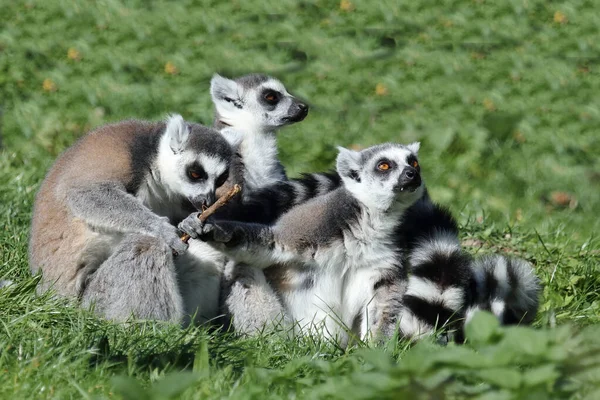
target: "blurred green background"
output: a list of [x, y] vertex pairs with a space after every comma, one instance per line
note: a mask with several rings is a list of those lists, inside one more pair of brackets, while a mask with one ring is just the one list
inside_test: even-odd
[[[0, 293], [0, 319], [11, 333], [0, 345], [5, 350], [43, 337], [60, 352], [71, 337], [82, 352], [95, 329], [113, 329], [68, 305], [34, 297], [27, 264], [26, 246], [33, 196], [54, 158], [85, 132], [104, 123], [131, 118], [159, 120], [172, 111], [205, 124], [212, 123], [213, 111], [208, 90], [211, 76], [215, 71], [231, 78], [255, 71], [281, 78], [289, 91], [312, 105], [308, 119], [279, 133], [280, 155], [290, 175], [332, 168], [337, 146], [366, 146], [385, 141], [422, 142], [420, 156], [425, 178], [434, 199], [450, 207], [461, 223], [463, 244], [472, 253], [499, 251], [517, 254], [533, 262], [546, 287], [537, 326], [570, 323], [587, 326], [600, 320], [599, 279], [600, 109], [600, 5], [594, 0], [550, 1], [537, 0], [373, 1], [362, 0], [170, 1], [0, 1], [0, 99], [3, 148], [0, 153], [0, 275], [22, 282], [13, 294]], [[0, 359], [9, 370], [24, 369], [33, 356], [51, 366], [56, 353], [46, 353], [30, 343], [30, 359], [11, 355]], [[48, 370], [44, 379], [34, 372], [17, 385], [17, 375], [5, 375], [23, 393], [42, 393], [33, 381], [57, 378]], [[64, 325], [51, 328], [58, 315]], [[83, 374], [90, 384], [101, 379]], [[66, 393], [82, 393], [70, 385]]]
[[232, 77], [251, 72], [265, 72], [280, 78], [293, 93], [309, 101], [313, 110], [305, 122], [280, 134], [282, 159], [291, 173], [331, 168], [336, 145], [369, 145], [385, 141], [422, 141], [422, 157], [428, 184], [436, 200], [472, 214], [485, 213], [496, 221], [509, 224], [522, 219], [544, 231], [559, 221], [572, 227], [575, 234], [582, 238], [596, 228], [600, 205], [597, 199], [600, 188], [600, 82], [598, 75], [600, 13], [594, 12], [593, 1], [552, 2], [538, 1], [376, 1], [329, 1], [137, 2], [5, 1], [1, 37], [0, 85], [6, 147], [26, 160], [35, 158], [43, 170], [57, 154], [87, 130], [107, 122], [128, 118], [161, 119], [169, 112], [181, 112], [185, 118], [211, 124], [213, 112], [207, 86], [214, 71]]

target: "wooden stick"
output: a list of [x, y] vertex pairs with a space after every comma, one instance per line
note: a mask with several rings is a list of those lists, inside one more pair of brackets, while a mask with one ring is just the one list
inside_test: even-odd
[[[235, 184], [232, 189], [223, 196], [218, 199], [209, 207], [200, 214], [198, 218], [202, 222], [204, 222], [213, 214], [220, 208], [226, 204], [241, 191], [241, 185]], [[184, 243], [188, 243], [190, 236], [189, 234], [185, 234], [180, 238]]]

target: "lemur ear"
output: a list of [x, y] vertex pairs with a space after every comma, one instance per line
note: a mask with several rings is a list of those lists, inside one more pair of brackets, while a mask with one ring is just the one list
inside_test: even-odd
[[169, 144], [171, 148], [174, 153], [178, 153], [182, 151], [189, 137], [189, 128], [187, 124], [184, 120], [182, 116], [178, 114], [170, 115], [167, 120], [166, 135], [168, 135], [169, 140]]
[[409, 150], [415, 154], [418, 154], [418, 152], [420, 148], [420, 142], [414, 142], [406, 146]]
[[210, 92], [213, 102], [217, 104], [223, 101], [236, 104], [235, 102], [239, 101], [238, 86], [236, 82], [221, 76], [218, 74], [214, 74], [211, 80]]
[[347, 177], [355, 180], [360, 181], [359, 177], [358, 172], [360, 168], [360, 162], [361, 156], [359, 152], [358, 152], [341, 147], [338, 147], [339, 153], [336, 162], [336, 166], [338, 174], [343, 177]]

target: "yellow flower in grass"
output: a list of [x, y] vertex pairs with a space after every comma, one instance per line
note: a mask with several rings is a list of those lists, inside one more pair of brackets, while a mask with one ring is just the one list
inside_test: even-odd
[[165, 73], [170, 74], [168, 75], [173, 75], [178, 73], [178, 71], [177, 67], [170, 61], [166, 63], [164, 69]]
[[496, 106], [492, 100], [488, 98], [485, 98], [483, 101], [483, 105], [486, 110], [490, 111], [494, 111], [496, 110]]
[[340, 9], [343, 11], [353, 11], [355, 7], [354, 6], [349, 0], [341, 0], [340, 3]]
[[380, 96], [384, 96], [388, 94], [388, 90], [386, 86], [385, 86], [381, 83], [377, 83], [375, 90], [376, 95]]
[[45, 80], [44, 78], [43, 84], [42, 86], [44, 91], [49, 92], [53, 92], [57, 90], [57, 86], [51, 79], [47, 78]]
[[67, 53], [67, 57], [72, 60], [77, 61], [79, 61], [81, 58], [81, 54], [77, 49], [73, 48], [69, 48]]
[[553, 18], [554, 22], [560, 24], [564, 24], [568, 22], [568, 19], [566, 15], [560, 11], [556, 11]]

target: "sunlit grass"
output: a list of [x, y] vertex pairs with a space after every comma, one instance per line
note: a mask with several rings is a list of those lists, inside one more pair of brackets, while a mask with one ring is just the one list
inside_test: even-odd
[[[492, 391], [500, 398], [567, 397], [597, 379], [597, 326], [600, 317], [599, 230], [600, 201], [600, 115], [597, 28], [600, 22], [594, 1], [545, 2], [541, 0], [493, 2], [462, 0], [442, 2], [422, 1], [189, 1], [73, 2], [51, 0], [3, 2], [0, 23], [0, 99], [3, 150], [0, 154], [0, 277], [11, 278], [17, 285], [0, 291], [0, 398], [67, 398], [153, 395], [167, 397], [183, 391], [186, 398], [316, 398], [384, 398], [403, 393], [407, 398], [479, 395]], [[476, 338], [463, 348], [424, 344], [411, 349], [409, 343], [390, 343], [377, 349], [341, 350], [327, 343], [275, 334], [249, 339], [197, 328], [184, 329], [159, 323], [109, 324], [67, 302], [34, 295], [35, 280], [30, 276], [27, 261], [27, 236], [34, 194], [54, 158], [84, 132], [103, 123], [129, 118], [160, 119], [172, 111], [209, 125], [213, 114], [207, 88], [213, 71], [229, 76], [261, 71], [280, 77], [291, 92], [309, 101], [312, 111], [305, 121], [279, 133], [281, 157], [290, 175], [332, 168], [337, 145], [364, 146], [385, 141], [422, 142], [421, 163], [432, 197], [450, 208], [461, 223], [463, 244], [470, 253], [505, 252], [516, 254], [534, 263], [545, 287], [535, 330], [500, 330], [483, 322], [473, 329]], [[183, 370], [185, 375], [163, 376]]]

